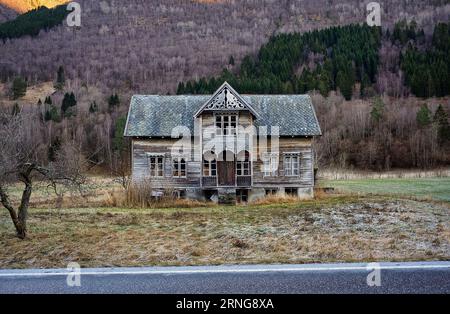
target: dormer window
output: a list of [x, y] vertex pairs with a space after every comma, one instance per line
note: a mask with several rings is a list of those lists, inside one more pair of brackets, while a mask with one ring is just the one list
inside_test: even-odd
[[215, 119], [216, 135], [236, 135], [237, 125], [237, 114], [215, 114]]

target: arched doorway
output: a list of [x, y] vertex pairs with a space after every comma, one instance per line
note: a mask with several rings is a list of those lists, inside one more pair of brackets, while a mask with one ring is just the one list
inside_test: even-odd
[[224, 151], [219, 154], [217, 162], [218, 178], [218, 186], [235, 186], [236, 182], [236, 167], [235, 154], [230, 151]]

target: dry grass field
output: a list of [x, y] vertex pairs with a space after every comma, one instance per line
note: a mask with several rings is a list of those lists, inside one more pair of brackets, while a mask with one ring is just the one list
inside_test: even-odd
[[321, 182], [321, 185], [335, 188], [338, 191], [342, 193], [351, 193], [361, 195], [393, 195], [401, 197], [406, 197], [425, 200], [434, 200], [450, 202], [450, 177], [422, 177], [412, 178], [408, 177], [402, 178], [394, 178], [390, 177], [386, 178], [358, 178], [347, 180], [325, 180]]
[[121, 266], [229, 264], [254, 263], [290, 263], [356, 261], [445, 260], [450, 259], [450, 203], [375, 196], [370, 197], [333, 195], [310, 201], [295, 202], [288, 200], [271, 204], [264, 203], [244, 206], [219, 206], [184, 208], [149, 209], [101, 208], [35, 208], [31, 210], [29, 222], [29, 238], [25, 240], [17, 239], [6, 210], [0, 210], [0, 268], [32, 268], [65, 267], [70, 262], [78, 262], [82, 267]]

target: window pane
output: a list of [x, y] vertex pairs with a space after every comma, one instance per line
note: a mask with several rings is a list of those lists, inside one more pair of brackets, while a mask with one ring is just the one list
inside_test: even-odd
[[292, 164], [293, 171], [293, 175], [297, 175], [299, 174], [299, 170], [298, 157], [293, 157], [293, 166]]
[[203, 168], [203, 175], [205, 176], [209, 176], [210, 174], [210, 165], [209, 161], [205, 160], [204, 159]]
[[291, 165], [290, 161], [291, 163], [290, 157], [286, 157], [285, 160], [285, 169], [288, 173], [289, 174], [291, 166]]
[[180, 165], [181, 167], [180, 176], [185, 177], [186, 175], [186, 163], [185, 159], [181, 159]]
[[173, 171], [172, 174], [175, 178], [176, 177], [179, 175], [178, 172], [178, 159], [173, 159], [172, 170]]

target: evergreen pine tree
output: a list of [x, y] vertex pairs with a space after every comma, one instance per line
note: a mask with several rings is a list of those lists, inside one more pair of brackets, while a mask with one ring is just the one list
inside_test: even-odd
[[53, 119], [52, 118], [51, 115], [50, 110], [46, 110], [45, 112], [44, 119], [45, 121], [49, 121]]
[[69, 93], [65, 93], [62, 103], [61, 108], [61, 115], [64, 116], [65, 116], [67, 111], [71, 106], [71, 95]]
[[235, 64], [234, 57], [231, 55], [229, 58], [229, 65], [234, 66]]
[[25, 96], [27, 88], [27, 82], [23, 79], [20, 77], [16, 77], [13, 82], [12, 86], [12, 90], [13, 98], [14, 100], [22, 97]]
[[125, 148], [125, 140], [123, 136], [125, 128], [126, 122], [126, 117], [120, 117], [116, 122], [114, 134], [112, 141], [113, 150], [116, 151], [123, 151]]
[[383, 117], [384, 109], [384, 104], [380, 97], [376, 97], [378, 98], [375, 98], [370, 114], [372, 119], [376, 122], [378, 123], [381, 119]]
[[56, 89], [61, 90], [64, 88], [65, 84], [65, 74], [63, 66], [60, 66], [58, 69], [57, 73], [57, 77], [56, 81], [55, 86]]
[[77, 102], [75, 96], [73, 92], [71, 92], [69, 96], [69, 103], [70, 107], [73, 107], [77, 105]]
[[177, 92], [175, 92], [179, 95], [183, 95], [185, 92], [185, 87], [183, 82], [180, 82], [177, 87]]
[[428, 126], [431, 122], [431, 113], [429, 109], [428, 108], [427, 104], [423, 104], [417, 113], [416, 118], [418, 125], [423, 128], [424, 127]]
[[56, 122], [60, 122], [61, 120], [57, 110], [55, 106], [51, 105], [50, 104], [49, 109], [47, 109], [44, 116], [44, 120], [47, 121], [51, 121], [49, 120]]
[[434, 115], [433, 122], [437, 125], [438, 131], [438, 137], [440, 142], [442, 143], [450, 140], [450, 126], [448, 120], [448, 115], [441, 104], [440, 104], [436, 110], [435, 114]]
[[49, 105], [53, 104], [52, 103], [52, 100], [50, 96], [49, 96], [45, 98], [44, 104]]
[[109, 109], [112, 111], [114, 108], [119, 106], [120, 104], [120, 100], [118, 95], [116, 94], [114, 94], [110, 96], [108, 100]]

